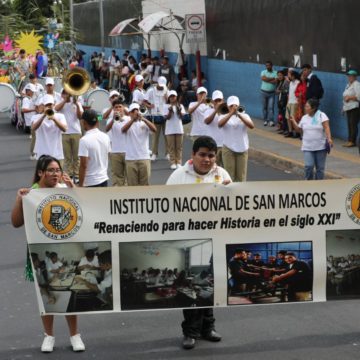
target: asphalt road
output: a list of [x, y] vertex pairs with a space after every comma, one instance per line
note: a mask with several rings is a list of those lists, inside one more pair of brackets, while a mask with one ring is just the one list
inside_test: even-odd
[[[29, 142], [28, 136], [18, 131], [10, 125], [8, 120], [0, 117], [0, 246], [0, 360], [21, 359], [118, 359], [150, 360], [161, 359], [227, 359], [276, 360], [280, 359], [337, 360], [356, 359], [360, 358], [360, 314], [357, 300], [337, 302], [236, 307], [216, 310], [217, 329], [223, 336], [223, 341], [216, 344], [200, 340], [194, 350], [186, 351], [181, 348], [181, 311], [157, 311], [96, 315], [85, 315], [80, 317], [80, 328], [87, 350], [83, 353], [73, 353], [70, 348], [67, 329], [63, 317], [57, 317], [55, 322], [56, 348], [52, 354], [44, 355], [39, 351], [43, 335], [33, 284], [25, 281], [23, 275], [25, 259], [25, 229], [13, 229], [9, 222], [10, 211], [17, 189], [31, 183], [35, 162], [30, 161], [28, 152]], [[264, 180], [286, 180], [299, 179], [296, 175], [277, 170], [250, 161], [249, 170], [249, 181]], [[163, 184], [171, 171], [168, 164], [164, 159], [154, 163], [153, 169], [152, 184]], [[186, 158], [190, 152], [189, 143], [186, 141]]]

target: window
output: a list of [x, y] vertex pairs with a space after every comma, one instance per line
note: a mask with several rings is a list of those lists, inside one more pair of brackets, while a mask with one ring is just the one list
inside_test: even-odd
[[209, 241], [199, 245], [196, 245], [190, 248], [190, 266], [204, 266], [209, 265], [211, 256], [212, 256], [212, 246], [211, 241]]

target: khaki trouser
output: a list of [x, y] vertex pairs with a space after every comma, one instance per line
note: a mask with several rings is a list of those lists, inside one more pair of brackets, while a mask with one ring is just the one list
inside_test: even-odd
[[62, 137], [63, 148], [64, 158], [64, 163], [65, 165], [64, 170], [70, 175], [68, 176], [72, 176], [79, 177], [79, 169], [80, 161], [78, 155], [79, 146], [79, 142], [82, 134], [63, 134]]
[[218, 147], [217, 149], [216, 160], [216, 164], [221, 167], [224, 167], [223, 162], [223, 152], [222, 147]]
[[154, 124], [156, 127], [156, 132], [151, 135], [153, 135], [152, 140], [152, 154], [157, 155], [158, 155], [158, 148], [160, 136], [161, 132], [164, 136], [165, 142], [165, 150], [167, 155], [169, 153], [168, 148], [167, 139], [164, 134], [165, 132], [165, 123], [161, 124]]
[[127, 184], [130, 186], [145, 185], [149, 185], [149, 183], [151, 172], [151, 165], [150, 160], [126, 160], [126, 164]]
[[170, 158], [170, 163], [173, 164], [181, 164], [182, 162], [183, 141], [183, 135], [181, 134], [173, 134], [169, 135], [166, 135]]
[[34, 151], [36, 139], [36, 131], [34, 131], [31, 127], [31, 137], [30, 150], [30, 154], [33, 155], [34, 155]]
[[223, 146], [222, 154], [224, 167], [228, 172], [233, 182], [242, 182], [246, 181], [247, 175], [247, 170], [248, 150], [242, 153], [238, 153], [231, 150], [225, 146]]
[[298, 301], [307, 301], [311, 300], [311, 297], [310, 292], [296, 292], [295, 295], [295, 300]]
[[110, 159], [112, 171], [112, 186], [122, 186], [126, 185], [126, 168], [125, 157], [125, 153], [111, 153], [110, 155]]
[[296, 103], [294, 104], [287, 104], [286, 109], [286, 115], [285, 115], [287, 120], [288, 126], [288, 131], [290, 132], [294, 131], [293, 126], [290, 120], [290, 117], [294, 117], [294, 119], [297, 112], [298, 104]]

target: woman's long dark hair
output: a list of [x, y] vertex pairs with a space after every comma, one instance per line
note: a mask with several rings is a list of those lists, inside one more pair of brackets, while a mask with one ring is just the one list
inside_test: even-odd
[[56, 162], [61, 170], [62, 170], [62, 168], [59, 160], [49, 155], [42, 155], [37, 161], [34, 175], [33, 180], [33, 184], [38, 183], [40, 180], [39, 172], [41, 171], [45, 171], [50, 163], [54, 161], [55, 162]]

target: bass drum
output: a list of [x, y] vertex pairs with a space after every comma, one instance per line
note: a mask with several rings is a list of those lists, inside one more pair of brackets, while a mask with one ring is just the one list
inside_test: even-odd
[[0, 112], [7, 112], [11, 110], [12, 110], [13, 106], [14, 105], [16, 100], [17, 94], [15, 90], [11, 85], [4, 83], [0, 83]]
[[96, 89], [92, 91], [91, 91], [87, 97], [87, 101], [84, 104], [85, 107], [88, 107], [94, 110], [99, 114], [101, 114], [103, 110], [110, 107], [109, 97], [109, 93], [107, 90], [101, 89]]

